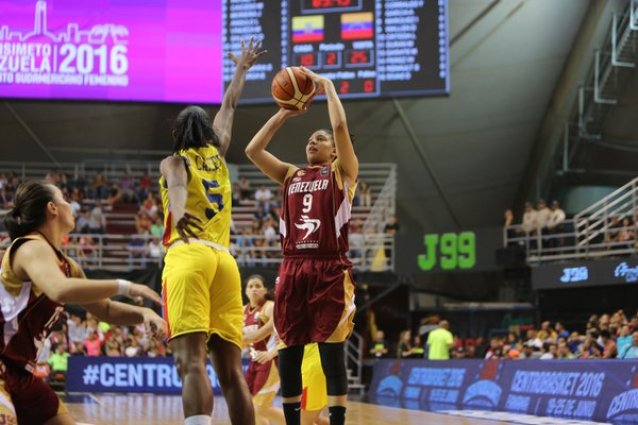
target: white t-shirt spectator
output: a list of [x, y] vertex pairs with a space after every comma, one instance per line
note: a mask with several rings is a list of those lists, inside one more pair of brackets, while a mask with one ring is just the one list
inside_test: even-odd
[[255, 200], [259, 202], [268, 202], [273, 199], [273, 195], [269, 188], [260, 187], [255, 193]]
[[551, 210], [547, 207], [537, 210], [536, 221], [538, 228], [542, 229], [546, 227], [547, 227], [551, 213]]
[[566, 214], [561, 208], [557, 208], [552, 211], [551, 212], [547, 226], [550, 229], [552, 229], [564, 222], [566, 218]]
[[530, 211], [526, 211], [523, 216], [522, 229], [527, 233], [534, 231], [537, 227], [537, 213], [534, 209]]

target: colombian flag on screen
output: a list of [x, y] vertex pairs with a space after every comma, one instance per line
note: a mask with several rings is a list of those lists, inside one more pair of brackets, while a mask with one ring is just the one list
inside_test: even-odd
[[364, 39], [368, 39], [373, 37], [373, 12], [362, 12], [360, 13], [355, 13], [343, 14], [341, 17], [341, 37], [343, 40]]
[[292, 22], [292, 39], [293, 43], [324, 41], [324, 15], [314, 15], [312, 16], [301, 16], [293, 17]]

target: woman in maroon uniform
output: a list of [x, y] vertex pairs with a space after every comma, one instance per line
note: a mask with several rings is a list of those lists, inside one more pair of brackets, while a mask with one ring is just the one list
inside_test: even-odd
[[14, 423], [32, 425], [66, 425], [75, 423], [52, 389], [43, 381], [33, 376], [38, 353], [52, 329], [63, 314], [63, 303], [80, 304], [103, 321], [119, 325], [126, 325], [144, 322], [160, 336], [166, 333], [166, 323], [152, 310], [109, 300], [108, 298], [117, 294], [133, 297], [142, 296], [160, 304], [161, 298], [147, 286], [119, 279], [107, 280], [87, 279], [78, 264], [64, 255], [59, 249], [63, 240], [75, 226], [70, 205], [56, 186], [31, 180], [19, 186], [16, 193], [15, 206], [5, 217], [4, 222], [12, 241], [2, 261], [0, 272], [0, 397], [0, 423]]
[[275, 295], [274, 325], [286, 348], [280, 350], [280, 372], [284, 412], [288, 425], [299, 425], [299, 402], [302, 391], [300, 370], [305, 343], [318, 342], [322, 365], [326, 378], [331, 425], [344, 424], [347, 399], [347, 380], [343, 345], [353, 329], [354, 303], [354, 285], [351, 275], [351, 264], [346, 255], [348, 250], [348, 226], [358, 173], [358, 163], [348, 129], [345, 112], [332, 82], [302, 67], [302, 72], [316, 84], [326, 95], [332, 130], [316, 130], [310, 137], [306, 146], [307, 167], [301, 169], [281, 161], [265, 150], [271, 139], [288, 118], [304, 112], [281, 109], [260, 129], [246, 148], [246, 153], [253, 163], [274, 181], [284, 186], [282, 213], [280, 228], [284, 258], [280, 268]]
[[249, 301], [244, 308], [244, 321], [243, 334], [244, 344], [249, 346], [251, 358], [246, 375], [246, 380], [253, 399], [253, 403], [255, 410], [256, 424], [261, 425], [273, 422], [278, 424], [284, 421], [282, 410], [274, 407], [272, 403], [280, 387], [280, 380], [276, 363], [278, 339], [273, 328], [273, 301], [267, 299], [268, 291], [264, 278], [258, 274], [248, 277], [245, 292]]

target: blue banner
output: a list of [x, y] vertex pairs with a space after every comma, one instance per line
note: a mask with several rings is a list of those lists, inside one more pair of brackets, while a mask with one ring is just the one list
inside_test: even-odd
[[408, 408], [434, 411], [463, 409], [472, 410], [492, 410], [578, 420], [590, 420], [625, 425], [638, 424], [638, 361], [622, 360], [520, 360], [453, 360], [440, 362], [421, 360], [382, 360], [375, 363], [373, 379], [369, 394], [376, 402]]
[[[174, 359], [170, 357], [153, 358], [147, 357], [134, 358], [120, 357], [93, 357], [71, 356], [69, 360], [66, 381], [67, 390], [73, 392], [118, 392], [135, 393], [148, 392], [158, 394], [181, 394], [181, 382], [174, 364]], [[212, 366], [208, 361], [207, 370], [214, 393], [221, 393], [218, 378]], [[246, 359], [243, 367], [247, 366]]]

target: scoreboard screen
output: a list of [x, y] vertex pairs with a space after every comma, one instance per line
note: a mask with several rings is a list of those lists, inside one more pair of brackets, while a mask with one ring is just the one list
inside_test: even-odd
[[241, 40], [255, 35], [269, 52], [249, 71], [242, 99], [243, 103], [272, 103], [270, 88], [273, 77], [284, 66], [303, 65], [333, 80], [342, 98], [448, 94], [449, 85], [447, 0], [133, 0], [0, 0], [0, 98], [53, 99], [217, 104], [221, 102], [224, 88], [232, 79], [234, 64], [224, 53], [230, 51], [239, 52]]
[[[269, 82], [282, 67], [302, 65], [333, 80], [342, 99], [355, 98], [449, 94], [449, 81], [447, 0], [285, 0], [275, 1], [241, 0], [223, 0], [222, 6], [224, 50], [238, 51], [241, 40], [255, 34], [269, 52], [249, 73], [241, 101], [253, 103], [272, 102]], [[229, 84], [235, 65], [228, 59], [224, 59], [224, 83]]]

